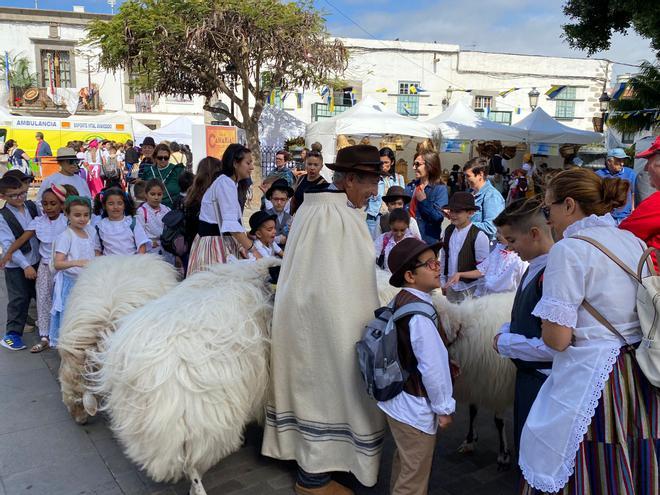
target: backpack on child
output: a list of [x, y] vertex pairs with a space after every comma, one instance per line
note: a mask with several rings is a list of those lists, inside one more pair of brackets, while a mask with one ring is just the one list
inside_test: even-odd
[[[637, 300], [636, 306], [643, 337], [639, 347], [634, 350], [636, 359], [643, 373], [652, 385], [660, 389], [660, 339], [655, 338], [660, 327], [660, 275], [656, 270], [651, 255], [654, 251], [660, 260], [660, 252], [653, 248], [646, 249], [639, 261], [636, 273], [602, 244], [592, 238], [581, 236], [572, 236], [572, 237], [589, 243], [602, 252], [634, 279], [638, 283]], [[629, 345], [625, 338], [618, 331], [601, 313], [585, 300], [582, 304], [585, 308], [596, 320]], [[641, 276], [646, 263], [651, 275], [646, 277]]]
[[394, 299], [390, 304], [375, 311], [375, 318], [366, 325], [363, 337], [356, 345], [360, 372], [367, 386], [367, 393], [373, 398], [379, 401], [388, 401], [402, 392], [410, 374], [409, 370], [403, 369], [399, 359], [398, 348], [398, 338], [396, 324], [400, 319], [416, 315], [425, 316], [433, 321], [437, 326], [438, 316], [434, 306], [425, 302], [413, 302], [406, 304], [394, 311]]
[[167, 252], [180, 257], [184, 256], [188, 251], [187, 243], [185, 239], [185, 212], [179, 209], [173, 209], [163, 216], [163, 230], [160, 239], [162, 248]]

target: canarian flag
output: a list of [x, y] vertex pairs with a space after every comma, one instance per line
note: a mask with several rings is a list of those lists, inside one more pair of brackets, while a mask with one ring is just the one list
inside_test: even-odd
[[611, 99], [616, 101], [617, 100], [621, 98], [625, 91], [628, 84], [624, 82], [619, 84], [613, 93], [613, 94]]
[[551, 99], [553, 99], [557, 97], [562, 90], [566, 88], [566, 85], [554, 85], [544, 94], [547, 96]]
[[375, 90], [377, 91], [375, 92], [383, 93], [387, 93], [387, 88], [380, 88]]
[[417, 94], [418, 90], [416, 86], [414, 85], [410, 85], [409, 88], [409, 93], [413, 95]]
[[501, 97], [505, 97], [509, 94], [521, 88], [514, 87], [500, 92], [499, 95]]

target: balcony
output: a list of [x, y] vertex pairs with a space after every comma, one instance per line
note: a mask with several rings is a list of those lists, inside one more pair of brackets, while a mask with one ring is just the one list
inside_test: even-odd
[[50, 88], [40, 87], [34, 87], [25, 89], [10, 87], [8, 103], [10, 108], [22, 113], [45, 116], [66, 117], [73, 113], [80, 114], [97, 114], [103, 111], [103, 107], [98, 89], [94, 83], [91, 89], [85, 87], [79, 90], [72, 88], [56, 88], [57, 94], [52, 98], [50, 92]]

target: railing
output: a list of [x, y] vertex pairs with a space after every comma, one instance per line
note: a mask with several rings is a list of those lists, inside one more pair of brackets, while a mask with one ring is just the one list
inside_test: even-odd
[[312, 110], [312, 121], [315, 122], [321, 119], [328, 118], [332, 117], [341, 113], [342, 113], [352, 107], [351, 106], [339, 105], [334, 105], [334, 108], [331, 112], [329, 104], [321, 103], [314, 103], [311, 108]]
[[[55, 111], [67, 109], [67, 102], [64, 96], [60, 97], [51, 97], [50, 88], [39, 87], [23, 88], [19, 88], [11, 87], [9, 93], [9, 99], [8, 103], [10, 107], [19, 107], [34, 110], [40, 110], [44, 111], [51, 110]], [[102, 110], [102, 105], [98, 89], [93, 85], [92, 89], [87, 88], [83, 88], [77, 91], [77, 111], [87, 111], [94, 112]], [[75, 98], [75, 93], [69, 96]]]

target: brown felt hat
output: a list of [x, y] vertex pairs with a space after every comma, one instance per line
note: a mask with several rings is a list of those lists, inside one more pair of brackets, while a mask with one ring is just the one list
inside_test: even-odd
[[405, 193], [405, 191], [403, 187], [396, 185], [390, 187], [387, 192], [382, 198], [385, 203], [389, 203], [396, 200], [401, 199], [404, 201], [404, 204], [408, 204], [411, 200], [411, 196]]
[[441, 241], [430, 245], [413, 237], [402, 239], [391, 251], [388, 258], [388, 267], [392, 274], [389, 280], [390, 285], [397, 287], [402, 287], [404, 283], [404, 278], [405, 272], [411, 269], [413, 263], [420, 254], [428, 250], [433, 250], [437, 255], [442, 245]]
[[332, 170], [342, 172], [349, 172], [364, 173], [376, 175], [387, 175], [382, 169], [381, 159], [378, 148], [370, 145], [356, 145], [343, 148], [337, 152], [336, 163], [327, 163], [326, 166]]
[[448, 204], [441, 209], [448, 209], [451, 211], [480, 211], [480, 207], [475, 204], [474, 196], [468, 192], [455, 192], [451, 197]]

